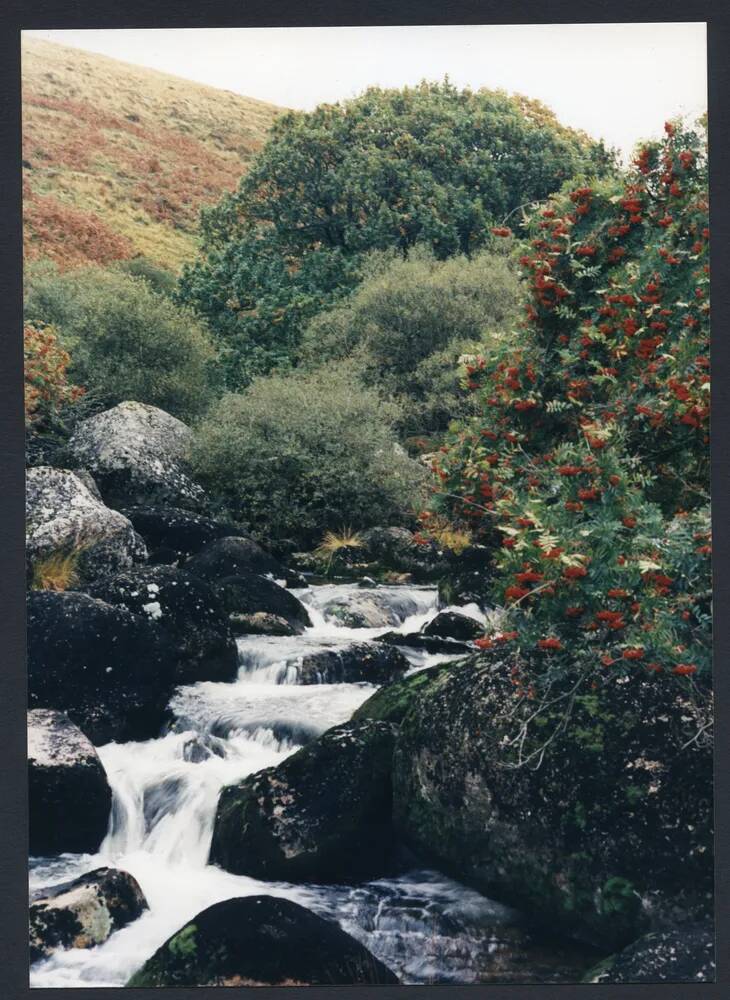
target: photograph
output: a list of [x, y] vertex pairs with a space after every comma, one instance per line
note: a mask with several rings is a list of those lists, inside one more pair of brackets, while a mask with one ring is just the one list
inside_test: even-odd
[[25, 444], [25, 586], [27, 642], [28, 972], [29, 988], [331, 986], [612, 985], [716, 983], [710, 411], [710, 245], [707, 23], [667, 22], [226, 27], [34, 27], [19, 34], [22, 98], [22, 301]]

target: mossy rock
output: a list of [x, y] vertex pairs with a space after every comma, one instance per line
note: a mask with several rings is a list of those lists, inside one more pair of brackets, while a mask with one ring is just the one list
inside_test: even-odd
[[422, 670], [388, 686], [381, 688], [359, 707], [352, 716], [352, 721], [375, 720], [400, 724], [418, 697], [428, 690], [439, 676], [450, 668], [450, 664], [443, 664]]
[[712, 752], [695, 737], [700, 725], [680, 679], [592, 672], [554, 681], [541, 712], [535, 713], [540, 697], [515, 699], [513, 664], [487, 656], [474, 656], [425, 679], [417, 697], [407, 699], [401, 683], [374, 697], [369, 711], [402, 719], [394, 757], [394, 816], [397, 833], [421, 855], [484, 892], [523, 910], [538, 922], [607, 951], [623, 947], [652, 928], [652, 921], [701, 919], [712, 906]]
[[713, 982], [715, 978], [715, 944], [713, 927], [706, 925], [694, 925], [646, 935], [619, 953], [611, 956], [591, 969], [583, 979], [583, 983], [602, 984], [668, 982]]

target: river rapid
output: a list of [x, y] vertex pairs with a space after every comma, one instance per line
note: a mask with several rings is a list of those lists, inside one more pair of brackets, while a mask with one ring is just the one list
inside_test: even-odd
[[[435, 983], [575, 981], [586, 962], [582, 955], [532, 939], [518, 913], [433, 870], [416, 869], [361, 885], [290, 885], [233, 875], [207, 863], [220, 788], [282, 760], [328, 728], [346, 721], [377, 688], [364, 683], [299, 685], [297, 666], [303, 654], [373, 638], [391, 628], [346, 628], [325, 619], [321, 610], [329, 600], [369, 592], [354, 584], [326, 584], [294, 592], [308, 607], [313, 626], [297, 637], [245, 637], [238, 640], [240, 668], [233, 683], [204, 682], [178, 688], [169, 704], [174, 721], [167, 734], [157, 739], [98, 747], [112, 789], [113, 802], [108, 833], [97, 854], [30, 859], [30, 891], [61, 883], [104, 865], [126, 870], [138, 880], [150, 907], [144, 915], [96, 948], [59, 951], [30, 968], [32, 987], [121, 987], [170, 935], [207, 906], [228, 898], [258, 894], [283, 896], [337, 922], [387, 964], [404, 983]], [[417, 631], [437, 613], [437, 592], [429, 587], [377, 587], [378, 594], [398, 616], [402, 633]], [[454, 657], [403, 648], [413, 672]], [[476, 606], [459, 609], [484, 620]]]

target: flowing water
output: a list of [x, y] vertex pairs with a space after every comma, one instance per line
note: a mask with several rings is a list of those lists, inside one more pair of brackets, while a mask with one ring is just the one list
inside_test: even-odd
[[[318, 586], [295, 592], [307, 605], [314, 625], [301, 637], [246, 637], [239, 640], [240, 670], [234, 683], [205, 682], [178, 688], [169, 704], [176, 722], [165, 736], [144, 742], [111, 744], [97, 748], [112, 787], [113, 802], [108, 833], [97, 854], [30, 859], [31, 891], [63, 882], [105, 864], [126, 870], [137, 879], [148, 901], [149, 911], [96, 948], [59, 951], [31, 968], [32, 987], [121, 986], [167, 938], [201, 910], [223, 899], [262, 893], [286, 897], [338, 922], [407, 982], [547, 981], [573, 974], [572, 956], [536, 945], [521, 928], [519, 914], [434, 871], [417, 870], [358, 886], [297, 886], [232, 875], [206, 863], [220, 788], [263, 768], [274, 765], [330, 727], [344, 722], [377, 689], [365, 683], [297, 685], [298, 663], [304, 654], [373, 638], [389, 628], [346, 628], [325, 620], [321, 610], [328, 601], [370, 591], [350, 584]], [[377, 589], [377, 595], [398, 616], [402, 633], [418, 630], [436, 614], [436, 590], [403, 586]], [[403, 648], [414, 671], [451, 658]], [[462, 609], [479, 617], [477, 608]]]

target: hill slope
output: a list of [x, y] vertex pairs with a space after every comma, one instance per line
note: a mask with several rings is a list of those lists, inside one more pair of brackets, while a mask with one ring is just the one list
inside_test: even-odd
[[195, 253], [195, 235], [200, 207], [235, 187], [251, 158], [263, 144], [267, 130], [282, 108], [99, 55], [35, 39], [22, 39], [24, 220], [25, 258], [51, 257], [64, 266], [109, 261], [141, 254], [174, 271]]

